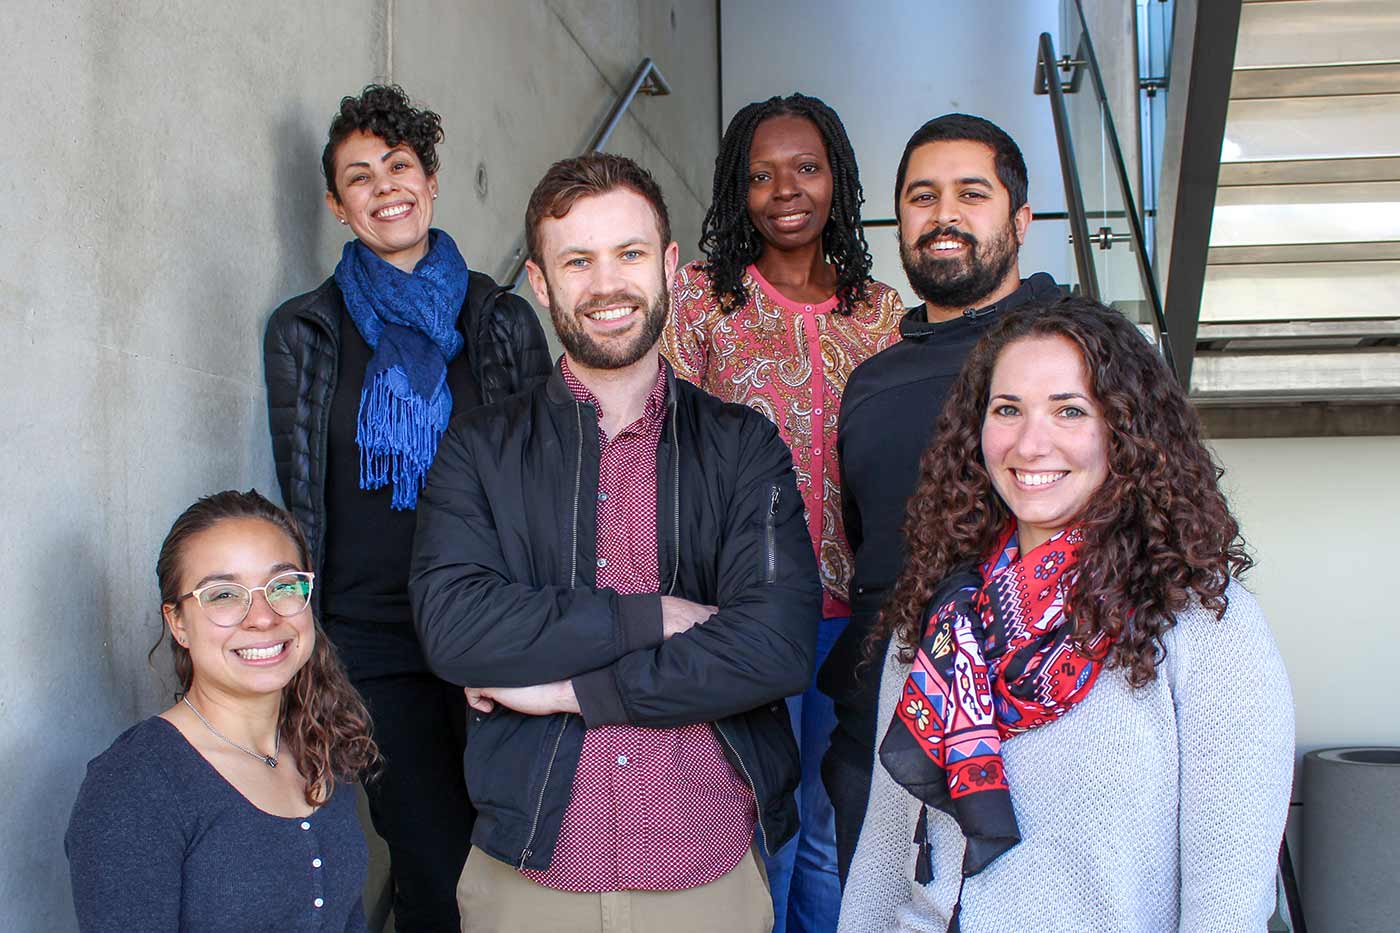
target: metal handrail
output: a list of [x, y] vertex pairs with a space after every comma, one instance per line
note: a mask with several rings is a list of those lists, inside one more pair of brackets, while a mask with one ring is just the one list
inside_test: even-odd
[[1073, 147], [1060, 73], [1061, 61], [1055, 54], [1052, 37], [1047, 33], [1042, 33], [1040, 37], [1035, 83], [1036, 92], [1043, 86], [1050, 99], [1052, 116], [1059, 153], [1073, 248], [1081, 290], [1086, 297], [1098, 301], [1099, 291], [1096, 271], [1090, 251], [1091, 246], [1079, 173]]
[[1132, 243], [1142, 288], [1153, 317], [1159, 349], [1172, 372], [1180, 378], [1168, 335], [1163, 305], [1152, 267], [1141, 216], [1135, 202], [1121, 146], [1108, 102], [1106, 90], [1080, 0], [1074, 0], [1083, 38], [1078, 57], [1070, 61], [1076, 82], [1081, 68], [1088, 72], [1098, 101], [1111, 156], [1125, 208], [1122, 213], [1129, 225], [1128, 235], [1118, 234], [1105, 226], [1090, 235], [1076, 158], [1074, 152], [1060, 72], [1067, 60], [1056, 57], [1052, 37], [1047, 33], [1041, 33], [1036, 70], [1035, 91], [1049, 96], [1064, 180], [1071, 235], [1082, 292], [1088, 297], [1099, 301], [1100, 292], [1090, 249], [1094, 243], [1107, 250], [1115, 241]]
[[1115, 168], [1124, 200], [1130, 231], [1137, 256], [1139, 275], [1157, 326], [1159, 343], [1164, 357], [1172, 371], [1181, 377], [1175, 363], [1169, 339], [1163, 305], [1152, 268], [1142, 220], [1135, 202], [1121, 145], [1108, 101], [1108, 97], [1081, 0], [1074, 0], [1082, 31], [1082, 49], [1093, 84], [1100, 103]]
[[[637, 68], [625, 92], [618, 96], [603, 122], [594, 134], [583, 155], [601, 151], [635, 98], [639, 94], [650, 96], [665, 96], [671, 93], [671, 87], [650, 57], [643, 59]], [[498, 281], [514, 291], [518, 286], [528, 257], [524, 234], [522, 234], [506, 266], [506, 270]]]

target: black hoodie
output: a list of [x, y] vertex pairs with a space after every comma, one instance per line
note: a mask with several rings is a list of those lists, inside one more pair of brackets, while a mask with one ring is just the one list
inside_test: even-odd
[[920, 458], [929, 441], [948, 394], [973, 346], [1003, 313], [1031, 303], [1052, 303], [1067, 294], [1047, 273], [1037, 273], [1024, 280], [1015, 292], [998, 302], [945, 322], [929, 323], [923, 304], [910, 309], [901, 322], [901, 341], [862, 363], [851, 373], [842, 398], [837, 445], [842, 480], [844, 527], [856, 564], [851, 588], [852, 620], [821, 669], [818, 686], [837, 703], [838, 730], [864, 750], [863, 771], [871, 768], [881, 664], [877, 662], [857, 670], [862, 643], [903, 566], [902, 528], [906, 503], [916, 483]]

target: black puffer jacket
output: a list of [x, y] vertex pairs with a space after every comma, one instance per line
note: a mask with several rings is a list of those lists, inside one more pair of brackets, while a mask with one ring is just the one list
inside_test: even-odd
[[[329, 416], [339, 374], [341, 324], [344, 307], [343, 295], [331, 276], [315, 290], [284, 302], [271, 316], [265, 333], [264, 354], [270, 428], [276, 469], [285, 504], [300, 525], [312, 550], [313, 566], [319, 567], [324, 554], [326, 453]], [[541, 326], [531, 306], [486, 275], [473, 271], [457, 326], [465, 339], [464, 352], [484, 403], [499, 401], [539, 381], [550, 369], [549, 354]]]
[[465, 775], [478, 816], [471, 842], [499, 860], [534, 869], [548, 867], [570, 794], [586, 727], [617, 723], [662, 728], [711, 722], [731, 764], [755, 791], [765, 847], [773, 853], [797, 830], [798, 756], [783, 697], [800, 692], [810, 683], [821, 590], [789, 451], [768, 419], [745, 407], [726, 403], [674, 377], [668, 365], [668, 409], [657, 453], [657, 537], [661, 592], [720, 608], [707, 622], [664, 641], [659, 594], [625, 595], [596, 587], [596, 508], [600, 452], [596, 410], [574, 399], [557, 368], [546, 383], [499, 405], [479, 408], [454, 420], [442, 441], [420, 500], [409, 591], [424, 656], [438, 677], [463, 686], [521, 686], [572, 679], [583, 715], [526, 716], [504, 708], [469, 717]]

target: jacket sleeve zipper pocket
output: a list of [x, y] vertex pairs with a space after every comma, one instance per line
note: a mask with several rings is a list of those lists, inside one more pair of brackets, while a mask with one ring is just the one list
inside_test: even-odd
[[776, 547], [776, 521], [780, 498], [780, 488], [776, 483], [771, 486], [769, 507], [764, 522], [765, 566], [765, 583], [773, 585], [776, 581], [777, 560]]

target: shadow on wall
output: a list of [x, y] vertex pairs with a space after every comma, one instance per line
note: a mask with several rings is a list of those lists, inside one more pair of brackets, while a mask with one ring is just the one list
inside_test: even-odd
[[[274, 233], [275, 273], [270, 284], [283, 293], [265, 312], [269, 313], [281, 301], [315, 287], [331, 269], [322, 267], [326, 208], [324, 204], [325, 185], [320, 160], [325, 141], [321, 127], [328, 127], [338, 102], [327, 102], [327, 114], [318, 121], [303, 107], [289, 107], [276, 122], [276, 130], [271, 137], [271, 162], [275, 167], [276, 177], [270, 180], [277, 197], [278, 209], [274, 215]], [[256, 336], [261, 346], [262, 332]]]

